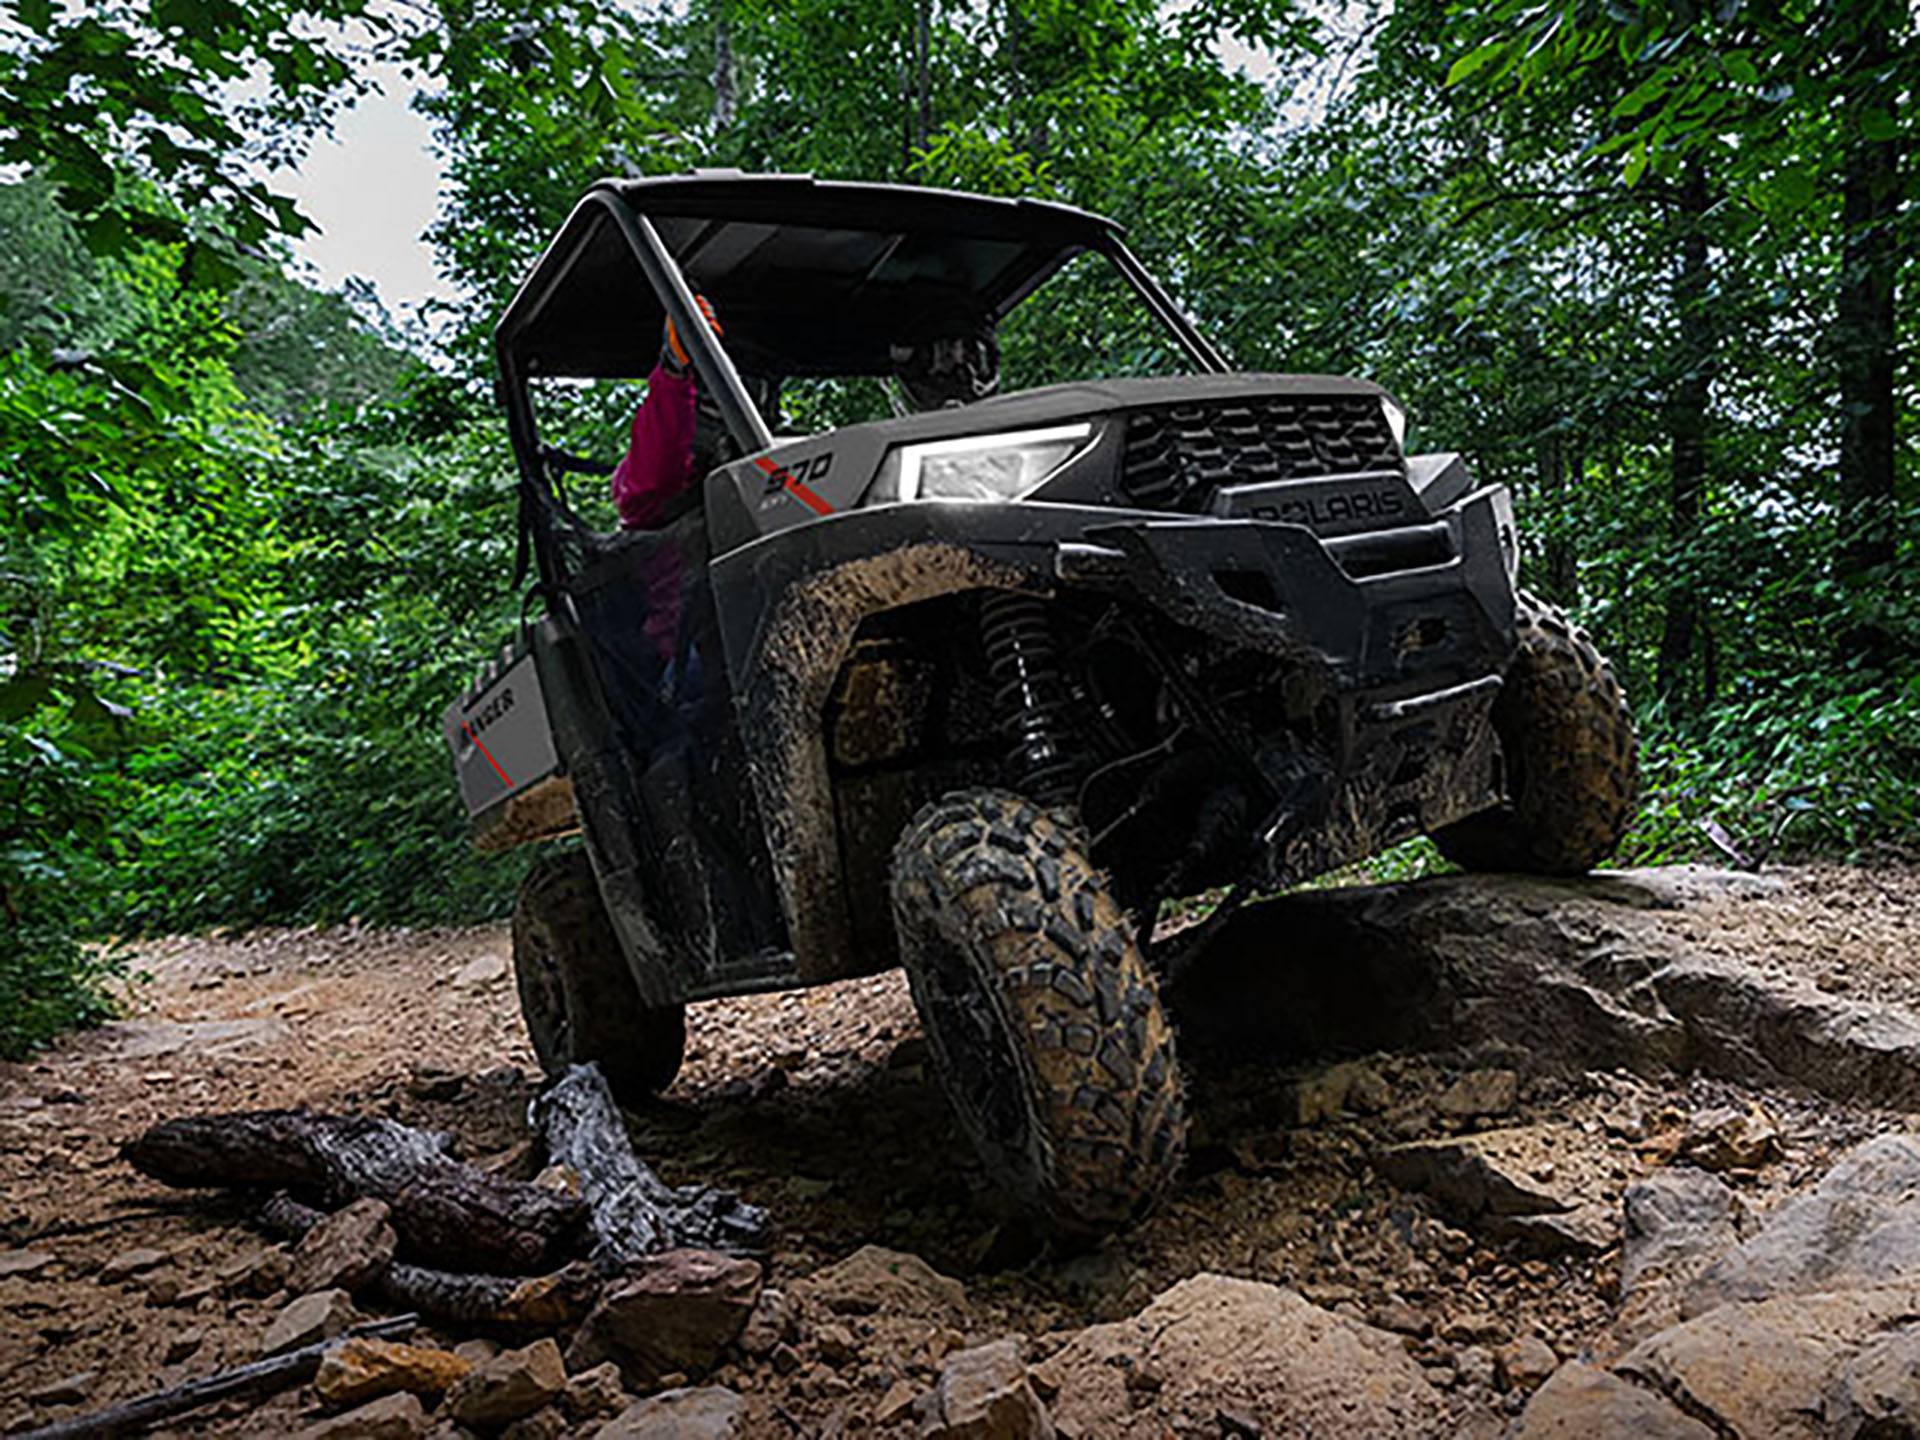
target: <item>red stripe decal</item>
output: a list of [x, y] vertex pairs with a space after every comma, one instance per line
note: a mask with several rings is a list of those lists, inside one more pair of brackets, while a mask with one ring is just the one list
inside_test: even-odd
[[754, 463], [770, 476], [779, 479], [786, 490], [821, 515], [831, 515], [835, 509], [816, 493], [768, 458], [760, 456]]
[[487, 759], [506, 786], [511, 790], [512, 784], [497, 761], [478, 738], [467, 724], [463, 722], [462, 727], [470, 740]]

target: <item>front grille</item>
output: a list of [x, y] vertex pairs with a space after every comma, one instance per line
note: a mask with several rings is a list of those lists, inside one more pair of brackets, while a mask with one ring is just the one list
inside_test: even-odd
[[1120, 484], [1129, 501], [1142, 508], [1200, 513], [1219, 486], [1402, 468], [1403, 460], [1378, 398], [1370, 395], [1333, 396], [1278, 396], [1229, 401], [1201, 401], [1139, 410], [1128, 413]]

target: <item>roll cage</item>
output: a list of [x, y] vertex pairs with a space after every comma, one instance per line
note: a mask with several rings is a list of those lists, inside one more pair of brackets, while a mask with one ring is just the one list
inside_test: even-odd
[[[892, 345], [993, 326], [1075, 256], [1090, 251], [1105, 257], [1199, 371], [1223, 373], [1229, 365], [1127, 247], [1115, 223], [1068, 205], [913, 187], [707, 171], [684, 176], [600, 181], [580, 201], [519, 289], [495, 331], [498, 385], [517, 464], [521, 498], [518, 584], [532, 555], [547, 586], [559, 580], [553, 528], [580, 528], [558, 494], [532, 409], [530, 379], [630, 377], [644, 372], [662, 320], [672, 318], [688, 349], [696, 375], [735, 446], [747, 456], [770, 448], [775, 438], [734, 356], [753, 374], [772, 376], [886, 374]], [[695, 288], [713, 299], [727, 319], [727, 343], [696, 319]]]

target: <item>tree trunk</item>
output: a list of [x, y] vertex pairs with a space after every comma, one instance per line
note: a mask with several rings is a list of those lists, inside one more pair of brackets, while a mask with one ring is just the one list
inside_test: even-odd
[[1707, 476], [1707, 417], [1715, 336], [1709, 308], [1709, 248], [1705, 221], [1711, 198], [1700, 160], [1689, 159], [1679, 190], [1677, 217], [1680, 228], [1679, 263], [1673, 287], [1678, 329], [1677, 376], [1668, 406], [1671, 459], [1669, 510], [1669, 554], [1672, 570], [1658, 655], [1656, 689], [1669, 704], [1681, 699], [1691, 673], [1701, 624], [1699, 582], [1693, 567]]
[[915, 61], [915, 120], [916, 148], [923, 150], [928, 142], [932, 127], [931, 86], [931, 22], [932, 0], [916, 0], [914, 49]]
[[[1900, 194], [1900, 142], [1894, 138], [1871, 139], [1856, 131], [1848, 147], [1842, 185], [1842, 268], [1837, 308], [1836, 343], [1840, 409], [1839, 506], [1841, 525], [1838, 576], [1854, 592], [1856, 612], [1841, 639], [1842, 658], [1882, 668], [1891, 659], [1892, 639], [1868, 612], [1867, 590], [1895, 562], [1896, 384], [1896, 282], [1900, 259], [1895, 224]], [[1847, 114], [1898, 113], [1885, 73], [1893, 56], [1885, 6], [1874, 6], [1863, 16]]]
[[579, 1177], [582, 1194], [592, 1211], [593, 1261], [614, 1267], [661, 1250], [685, 1247], [751, 1252], [765, 1249], [771, 1234], [767, 1213], [726, 1191], [703, 1186], [668, 1187], [634, 1154], [619, 1110], [597, 1066], [573, 1066], [536, 1101], [535, 1118], [551, 1162], [568, 1167]]
[[173, 1187], [251, 1187], [287, 1190], [300, 1199], [330, 1211], [365, 1195], [387, 1201], [402, 1251], [410, 1257], [509, 1273], [532, 1273], [575, 1254], [589, 1217], [585, 1202], [534, 1186], [490, 1176], [447, 1156], [443, 1137], [383, 1119], [319, 1115], [297, 1110], [203, 1115], [163, 1121], [123, 1147], [123, 1156], [140, 1172]]
[[738, 107], [738, 80], [736, 63], [732, 45], [731, 25], [723, 7], [717, 7], [714, 34], [714, 51], [712, 124], [716, 135], [731, 128], [736, 119]]
[[[400, 1263], [390, 1264], [373, 1286], [384, 1299], [435, 1319], [463, 1324], [551, 1330], [583, 1319], [599, 1295], [601, 1277], [593, 1265], [576, 1260], [546, 1275], [531, 1276], [460, 1273]], [[270, 1232], [296, 1242], [325, 1218], [323, 1213], [281, 1194], [271, 1197], [258, 1211], [259, 1222]]]
[[1545, 546], [1545, 591], [1550, 599], [1564, 607], [1576, 602], [1573, 553], [1567, 539], [1567, 517], [1568, 499], [1566, 449], [1561, 434], [1556, 431], [1543, 438], [1537, 455], [1539, 488], [1548, 525]]

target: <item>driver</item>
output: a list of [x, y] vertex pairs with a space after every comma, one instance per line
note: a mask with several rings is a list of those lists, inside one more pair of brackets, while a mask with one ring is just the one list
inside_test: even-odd
[[[628, 451], [612, 473], [611, 492], [622, 529], [654, 529], [671, 520], [674, 504], [688, 489], [694, 477], [694, 447], [698, 395], [689, 355], [671, 318], [665, 324], [659, 360], [648, 379], [647, 392], [632, 421]], [[703, 319], [716, 336], [724, 334], [712, 306], [704, 296], [695, 296]]]

